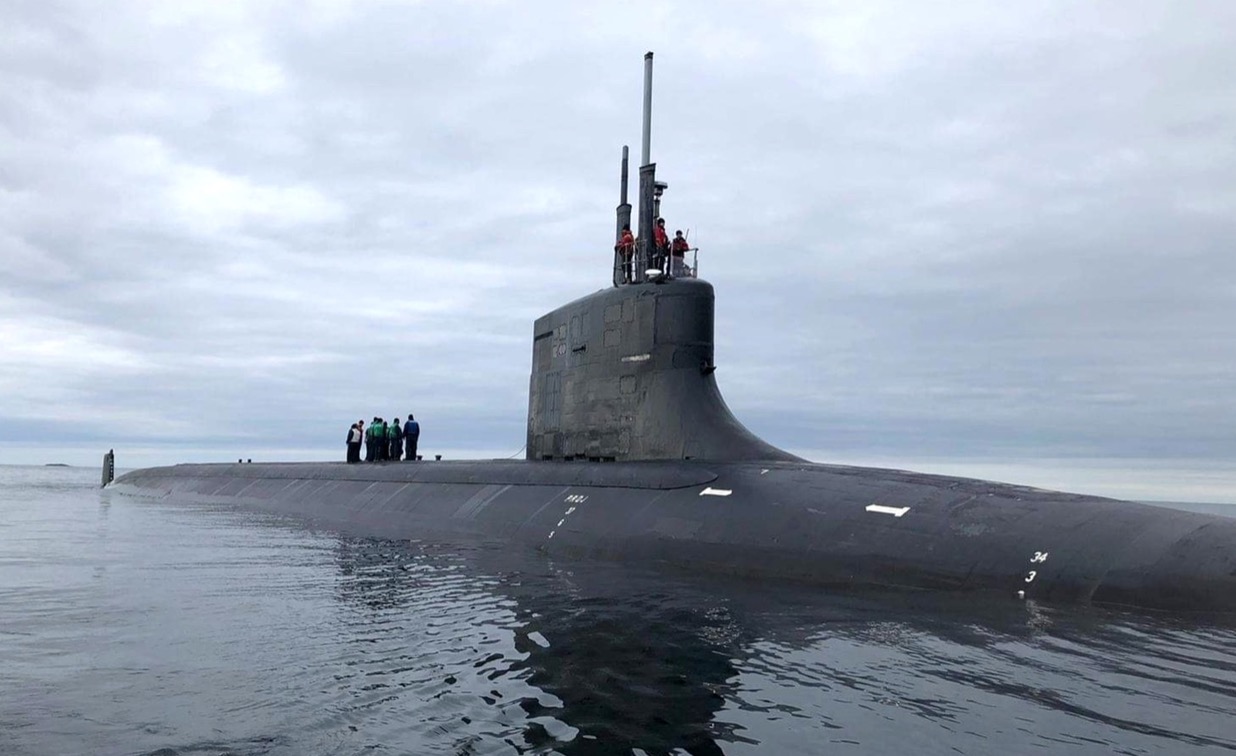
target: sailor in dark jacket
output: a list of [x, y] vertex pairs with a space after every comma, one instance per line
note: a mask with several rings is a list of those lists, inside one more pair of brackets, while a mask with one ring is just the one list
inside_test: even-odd
[[406, 449], [406, 460], [413, 461], [417, 460], [417, 450], [420, 432], [419, 425], [414, 419], [413, 415], [409, 414], [403, 429], [404, 445]]
[[399, 420], [396, 414], [394, 422], [389, 425], [387, 433], [388, 441], [389, 459], [393, 461], [399, 461], [401, 457], [402, 447], [401, 443], [402, 435]]

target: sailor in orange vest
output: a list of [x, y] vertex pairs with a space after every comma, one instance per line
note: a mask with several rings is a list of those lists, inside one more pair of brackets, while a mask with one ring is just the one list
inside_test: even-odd
[[670, 242], [665, 227], [665, 222], [663, 218], [657, 218], [654, 234], [654, 247], [652, 267], [665, 272], [665, 263], [670, 251]]
[[677, 230], [675, 237], [671, 244], [671, 275], [676, 277], [687, 275], [687, 269], [685, 263], [685, 254], [689, 249], [689, 245], [681, 230]]
[[615, 250], [620, 254], [621, 260], [623, 283], [630, 283], [633, 279], [632, 264], [635, 246], [635, 238], [632, 233], [629, 224], [624, 224], [619, 240], [615, 246]]

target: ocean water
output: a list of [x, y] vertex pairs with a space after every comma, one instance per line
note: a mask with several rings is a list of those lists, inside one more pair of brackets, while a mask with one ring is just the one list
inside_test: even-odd
[[129, 497], [97, 489], [98, 471], [79, 468], [0, 467], [0, 754], [130, 754], [204, 756], [255, 754], [795, 754], [1215, 754], [1236, 752], [1236, 624], [961, 596], [839, 595], [798, 586], [710, 580], [623, 564], [554, 561], [522, 550], [347, 538], [297, 522], [227, 508]]

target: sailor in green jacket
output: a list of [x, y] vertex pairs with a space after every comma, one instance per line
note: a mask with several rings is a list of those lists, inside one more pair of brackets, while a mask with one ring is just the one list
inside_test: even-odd
[[374, 442], [376, 450], [375, 461], [381, 462], [387, 460], [388, 447], [387, 436], [387, 425], [383, 418], [378, 417], [374, 429]]
[[402, 435], [400, 425], [397, 420], [388, 424], [387, 433], [388, 446], [389, 454], [388, 458], [392, 461], [399, 461], [402, 453], [401, 443]]
[[365, 459], [366, 462], [374, 462], [376, 458], [377, 446], [375, 440], [375, 429], [377, 428], [379, 419], [376, 415], [365, 432], [365, 446], [366, 450]]

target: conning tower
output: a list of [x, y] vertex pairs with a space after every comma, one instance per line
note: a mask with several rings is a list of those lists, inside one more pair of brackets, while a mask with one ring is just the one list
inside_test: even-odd
[[622, 461], [678, 459], [738, 460], [798, 460], [755, 436], [734, 417], [722, 398], [714, 377], [714, 294], [712, 284], [697, 279], [681, 278], [657, 283], [638, 283], [603, 290], [575, 301], [537, 319], [534, 327], [533, 360], [530, 386], [527, 447], [527, 459]]
[[[640, 239], [628, 263], [615, 251], [614, 287], [596, 292], [548, 313], [535, 321], [527, 433], [527, 459], [619, 461], [682, 459], [731, 460], [799, 460], [753, 435], [733, 416], [722, 398], [714, 377], [714, 289], [688, 266], [679, 277], [662, 268], [649, 267], [654, 257], [652, 230], [662, 185], [655, 182], [655, 164], [650, 161], [651, 83], [652, 52], [645, 56], [643, 145], [639, 203]], [[620, 234], [632, 211], [627, 199], [627, 150], [624, 146], [617, 228]], [[619, 275], [630, 264], [630, 276]]]

